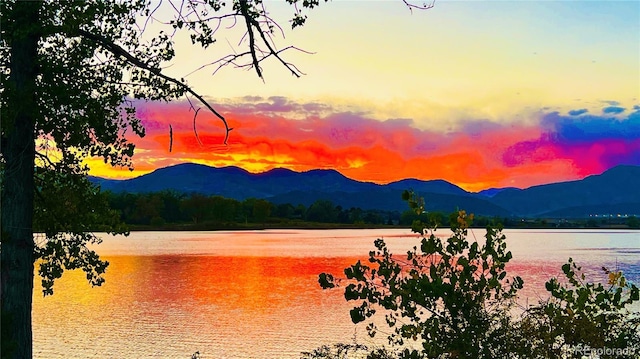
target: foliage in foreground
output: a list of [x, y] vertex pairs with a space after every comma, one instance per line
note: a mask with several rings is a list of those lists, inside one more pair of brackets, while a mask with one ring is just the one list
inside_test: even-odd
[[90, 245], [100, 244], [101, 240], [93, 231], [102, 231], [111, 234], [128, 234], [126, 226], [121, 222], [117, 212], [109, 208], [107, 197], [81, 173], [61, 173], [43, 168], [37, 168], [36, 173], [37, 184], [34, 205], [34, 224], [41, 232], [35, 236], [37, 240], [34, 255], [39, 264], [38, 268], [44, 296], [53, 294], [54, 281], [60, 278], [65, 270], [81, 269], [92, 286], [100, 286], [104, 281], [103, 275], [109, 263], [101, 259]]
[[[253, 69], [259, 77], [264, 79], [261, 67], [264, 61], [275, 59], [295, 76], [302, 75], [296, 67], [283, 59], [283, 52], [296, 47], [277, 48], [275, 38], [280, 26], [272, 20], [267, 9], [271, 7], [260, 0], [204, 1], [183, 1], [181, 5], [143, 0], [28, 1], [2, 0], [0, 4], [0, 125], [0, 220], [2, 249], [0, 253], [1, 353], [3, 358], [29, 358], [33, 356], [32, 303], [35, 263], [39, 260], [45, 295], [51, 294], [54, 281], [67, 269], [83, 269], [91, 285], [101, 285], [107, 265], [89, 247], [101, 240], [87, 231], [98, 228], [114, 234], [126, 232], [95, 187], [86, 182], [87, 160], [102, 159], [106, 164], [131, 168], [134, 149], [133, 136], [144, 136], [142, 117], [135, 109], [143, 101], [169, 101], [185, 97], [197, 115], [192, 97], [222, 122], [225, 132], [221, 142], [226, 143], [231, 130], [225, 118], [184, 80], [165, 74], [166, 65], [175, 57], [174, 36], [187, 36], [193, 44], [205, 49], [216, 42], [219, 32], [238, 26], [238, 46], [246, 49], [208, 62], [212, 66], [229, 66]], [[307, 11], [320, 5], [320, 0], [288, 1], [294, 12], [291, 22], [292, 29], [304, 25]], [[169, 123], [169, 153], [173, 143], [172, 127]], [[194, 114], [193, 131], [197, 141], [196, 119]], [[42, 231], [34, 241], [34, 228]]]
[[[632, 358], [640, 354], [640, 317], [627, 308], [639, 299], [638, 287], [626, 281], [622, 273], [603, 268], [609, 279], [607, 285], [588, 282], [578, 266], [570, 259], [562, 268], [565, 278], [552, 278], [545, 284], [551, 298], [527, 308], [521, 308], [516, 302], [518, 290], [524, 288], [521, 277], [508, 277], [505, 267], [512, 257], [500, 228], [488, 227], [483, 242], [469, 237], [468, 228], [473, 218], [464, 211], [452, 214], [451, 235], [445, 239], [436, 235], [437, 223], [414, 222], [412, 230], [422, 236], [420, 244], [401, 256], [392, 254], [382, 239], [374, 241], [376, 249], [369, 253], [369, 264], [358, 262], [344, 270], [346, 278], [339, 279], [328, 273], [319, 274], [319, 284], [325, 289], [343, 286], [345, 300], [359, 303], [350, 312], [354, 324], [371, 319], [378, 311], [384, 312], [385, 325], [391, 330], [387, 334], [388, 348], [383, 351], [367, 353], [367, 358], [578, 358], [596, 353], [601, 358]], [[322, 347], [313, 352], [303, 354], [305, 358], [357, 358], [328, 347]], [[423, 203], [407, 191], [404, 196], [416, 213], [423, 213]], [[373, 338], [380, 330], [372, 321], [366, 328]]]
[[628, 307], [639, 300], [639, 290], [637, 286], [627, 282], [622, 272], [602, 268], [608, 279], [607, 284], [587, 282], [585, 275], [574, 261], [570, 257], [568, 262], [561, 267], [565, 277], [561, 281], [552, 277], [546, 284], [546, 289], [550, 294], [550, 298], [527, 310], [520, 321], [514, 323], [514, 331], [518, 336], [518, 342], [527, 346], [528, 357], [563, 357], [572, 358], [599, 354], [601, 358], [637, 358], [640, 353], [640, 317], [638, 312], [632, 312]]
[[392, 359], [398, 356], [398, 352], [393, 352], [387, 348], [377, 347], [373, 349], [365, 345], [356, 343], [337, 343], [331, 346], [324, 345], [309, 352], [302, 352], [302, 359], [316, 359], [323, 358], [332, 359], [330, 358], [341, 359]]

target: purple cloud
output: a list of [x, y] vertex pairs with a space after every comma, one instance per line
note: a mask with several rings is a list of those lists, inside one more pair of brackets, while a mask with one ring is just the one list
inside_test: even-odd
[[595, 173], [619, 164], [640, 165], [640, 109], [621, 119], [608, 116], [585, 115], [578, 118], [571, 116], [564, 116], [556, 112], [544, 115], [540, 124], [543, 131], [537, 140], [522, 141], [511, 146], [504, 152], [502, 159], [503, 163], [508, 166], [515, 166], [527, 163], [541, 162], [554, 159], [564, 159], [569, 161], [586, 173]]

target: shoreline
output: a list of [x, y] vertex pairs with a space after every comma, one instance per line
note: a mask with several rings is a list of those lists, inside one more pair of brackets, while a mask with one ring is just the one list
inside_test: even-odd
[[[159, 226], [145, 225], [128, 225], [129, 232], [155, 231], [159, 232], [178, 231], [250, 231], [280, 229], [281, 230], [294, 230], [298, 229], [319, 230], [350, 229], [410, 229], [411, 226], [401, 225], [350, 224], [328, 223], [303, 223], [295, 225], [289, 224], [206, 224], [168, 224]], [[590, 226], [547, 226], [524, 225], [522, 226], [504, 226], [503, 229], [540, 229], [551, 230], [555, 229], [570, 230], [619, 230], [640, 231], [638, 228], [632, 228], [626, 225]], [[478, 229], [483, 229], [487, 226], [472, 226], [469, 228]]]

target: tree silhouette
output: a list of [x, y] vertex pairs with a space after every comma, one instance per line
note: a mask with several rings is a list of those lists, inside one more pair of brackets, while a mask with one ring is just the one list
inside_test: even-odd
[[[134, 148], [129, 136], [144, 136], [145, 131], [136, 113], [136, 103], [143, 100], [166, 101], [186, 96], [194, 110], [194, 134], [198, 140], [196, 121], [200, 105], [218, 117], [225, 129], [225, 143], [231, 129], [222, 115], [184, 80], [166, 75], [162, 65], [174, 58], [173, 38], [178, 33], [186, 30], [193, 44], [206, 48], [214, 43], [217, 32], [228, 24], [244, 28], [243, 46], [247, 49], [203, 64], [217, 69], [227, 66], [253, 69], [259, 77], [263, 77], [261, 65], [266, 59], [274, 59], [297, 77], [302, 73], [283, 57], [286, 50], [303, 51], [293, 46], [277, 47], [274, 39], [281, 27], [271, 19], [262, 0], [232, 0], [227, 4], [220, 0], [193, 0], [148, 2], [144, 0], [118, 1], [91, 0], [80, 2], [2, 0], [0, 4], [0, 22], [1, 120], [1, 240], [2, 358], [28, 358], [32, 356], [31, 312], [35, 260], [44, 260], [39, 270], [50, 285], [66, 269], [82, 268], [94, 284], [101, 284], [100, 275], [108, 265], [86, 247], [87, 243], [99, 241], [81, 221], [92, 221], [111, 233], [125, 233], [125, 229], [108, 216], [90, 216], [85, 211], [101, 202], [94, 200], [100, 193], [86, 181], [87, 166], [81, 161], [88, 157], [100, 157], [113, 166], [131, 167]], [[320, 5], [320, 0], [286, 0], [295, 9], [291, 23], [293, 28], [304, 25], [307, 17], [304, 11]], [[37, 245], [33, 235], [34, 215], [37, 211], [46, 237]], [[148, 25], [152, 22], [165, 24], [165, 30], [149, 35]], [[74, 202], [61, 205], [62, 198], [71, 198]], [[63, 209], [64, 216], [53, 216], [54, 211]], [[82, 191], [82, 195], [66, 196], [73, 191]], [[103, 213], [105, 208], [94, 208], [94, 213]], [[162, 19], [161, 14], [170, 14], [170, 18]]]

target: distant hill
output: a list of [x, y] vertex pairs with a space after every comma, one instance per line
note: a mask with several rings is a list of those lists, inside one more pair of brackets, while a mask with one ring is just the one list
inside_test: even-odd
[[636, 188], [640, 173], [640, 166], [618, 166], [598, 175], [588, 177], [582, 180], [550, 184], [521, 189], [513, 188], [491, 189], [475, 193], [470, 193], [455, 185], [442, 180], [425, 181], [414, 179], [407, 179], [383, 185], [349, 179], [335, 170], [315, 170], [304, 172], [296, 172], [285, 169], [275, 169], [259, 174], [253, 174], [236, 167], [217, 168], [196, 164], [181, 164], [160, 169], [136, 178], [124, 180], [111, 180], [94, 177], [89, 178], [104, 190], [139, 193], [172, 190], [184, 193], [200, 193], [208, 195], [218, 195], [239, 200], [250, 198], [262, 198], [277, 203], [303, 204], [307, 206], [320, 199], [329, 200], [343, 208], [358, 207], [363, 209], [406, 210], [408, 206], [401, 199], [402, 190], [411, 189], [425, 198], [428, 211], [452, 211], [460, 208], [479, 215], [497, 216], [550, 217], [584, 217], [590, 214], [619, 213], [640, 214], [640, 191]]
[[208, 195], [219, 195], [240, 200], [248, 198], [265, 198], [292, 191], [353, 192], [379, 187], [376, 184], [356, 181], [348, 178], [334, 170], [314, 170], [300, 173], [285, 169], [275, 169], [259, 174], [252, 174], [243, 169], [231, 166], [218, 168], [197, 164], [187, 163], [158, 169], [148, 174], [131, 179], [119, 180], [92, 179], [95, 183], [99, 183], [104, 190], [110, 190], [116, 192], [131, 192], [136, 193], [153, 192], [167, 189], [185, 193], [200, 193]]
[[464, 196], [470, 195], [470, 193], [455, 185], [443, 180], [436, 180], [424, 181], [416, 179], [406, 179], [384, 185], [385, 188], [404, 190], [411, 188], [416, 192], [421, 193], [423, 192], [428, 193], [434, 193], [455, 195]]
[[551, 214], [561, 216], [565, 210], [574, 213], [576, 208], [580, 207], [598, 212], [601, 206], [603, 210], [614, 211], [616, 205], [623, 206], [626, 213], [630, 211], [640, 214], [640, 191], [637, 186], [640, 181], [640, 166], [618, 166], [608, 170], [601, 174], [589, 176], [581, 180], [550, 184], [531, 187], [523, 190], [517, 189], [510, 189], [499, 192], [491, 198], [492, 202], [508, 210], [516, 215], [525, 216], [547, 216]]
[[615, 218], [619, 216], [629, 216], [633, 215], [640, 218], [640, 203], [617, 203], [615, 204], [610, 204], [590, 206], [583, 206], [564, 208], [557, 210], [544, 213], [538, 217], [553, 218], [587, 218], [589, 217], [605, 219], [609, 217], [611, 218]]
[[511, 187], [506, 187], [504, 188], [491, 188], [483, 190], [480, 191], [475, 193], [476, 194], [481, 195], [487, 197], [493, 197], [497, 194], [503, 191], [511, 189], [518, 190], [517, 188]]

